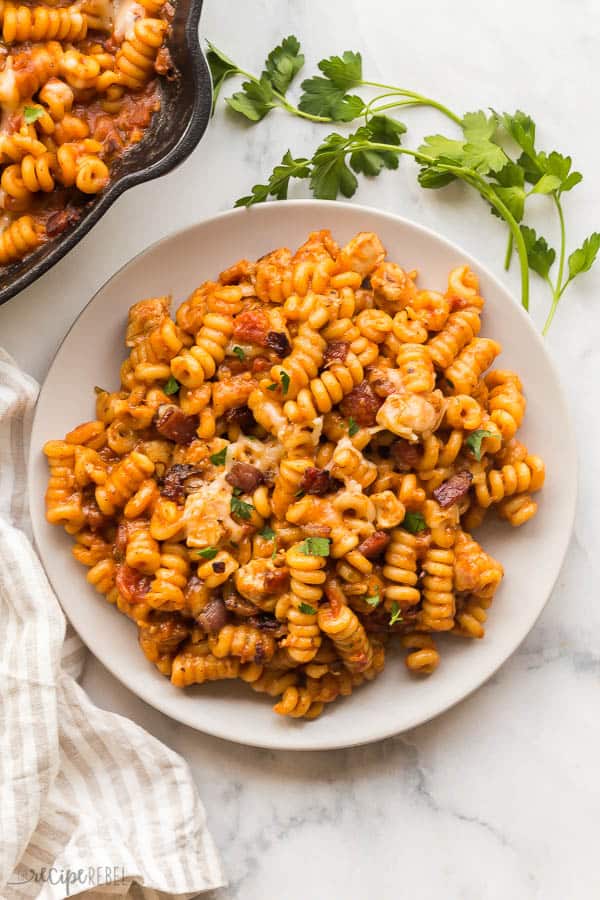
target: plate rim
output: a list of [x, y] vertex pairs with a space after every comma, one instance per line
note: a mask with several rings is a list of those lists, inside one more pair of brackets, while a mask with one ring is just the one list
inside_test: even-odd
[[[578, 477], [579, 463], [576, 433], [568, 398], [557, 368], [544, 340], [530, 317], [508, 287], [489, 268], [461, 246], [435, 230], [404, 216], [363, 204], [311, 199], [289, 199], [261, 204], [259, 209], [263, 214], [268, 210], [281, 211], [281, 207], [338, 209], [343, 215], [348, 211], [378, 216], [392, 225], [407, 226], [427, 238], [440, 242], [463, 259], [488, 281], [517, 308], [523, 325], [541, 350], [554, 377], [560, 401], [566, 414], [562, 421], [562, 429], [573, 452], [572, 464], [567, 468], [570, 483], [568, 516], [563, 509], [562, 520], [569, 520], [563, 531], [563, 545], [559, 562], [543, 603], [529, 620], [525, 631], [512, 645], [502, 660], [466, 691], [460, 689], [454, 699], [441, 701], [439, 706], [434, 705], [424, 715], [415, 713], [400, 729], [395, 725], [376, 728], [367, 736], [357, 739], [336, 740], [332, 732], [331, 739], [318, 740], [313, 747], [287, 739], [283, 742], [255, 739], [251, 735], [242, 740], [231, 731], [220, 726], [202, 727], [183, 711], [172, 712], [160, 698], [154, 697], [151, 690], [137, 685], [133, 688], [106, 657], [92, 649], [73, 626], [88, 651], [129, 691], [162, 714], [201, 733], [242, 745], [271, 750], [313, 752], [362, 746], [400, 734], [426, 723], [452, 709], [486, 684], [515, 653], [533, 629], [552, 596], [567, 556], [573, 531], [578, 495]], [[34, 547], [45, 575], [68, 622], [69, 617], [45, 564], [38, 536], [38, 523], [31, 510], [31, 503], [36, 457], [41, 448], [37, 447], [33, 439], [49, 377], [55, 366], [63, 346], [83, 315], [101, 293], [130, 266], [145, 256], [153, 254], [164, 244], [177, 241], [182, 235], [199, 227], [230, 218], [255, 215], [254, 207], [238, 207], [203, 217], [164, 236], [133, 256], [104, 281], [80, 310], [57, 346], [40, 387], [31, 424], [27, 477], [27, 497]]]

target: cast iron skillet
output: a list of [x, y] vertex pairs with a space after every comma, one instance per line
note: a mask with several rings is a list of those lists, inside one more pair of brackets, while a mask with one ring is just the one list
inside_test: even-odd
[[210, 116], [212, 91], [209, 71], [200, 46], [198, 27], [203, 0], [176, 0], [171, 36], [167, 44], [178, 76], [174, 81], [161, 80], [161, 108], [154, 118], [142, 141], [126, 152], [112, 172], [110, 185], [96, 198], [90, 200], [78, 222], [40, 247], [25, 259], [2, 269], [0, 276], [0, 304], [4, 303], [33, 282], [69, 252], [84, 236], [124, 191], [138, 184], [158, 177], [172, 170], [190, 154], [204, 133]]

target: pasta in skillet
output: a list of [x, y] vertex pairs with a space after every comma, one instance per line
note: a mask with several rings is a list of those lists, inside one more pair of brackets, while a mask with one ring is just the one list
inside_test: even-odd
[[0, 57], [0, 103], [2, 111], [0, 130], [0, 202], [2, 223], [0, 233], [0, 266], [17, 261], [77, 221], [90, 197], [102, 191], [109, 182], [112, 165], [128, 147], [139, 141], [161, 103], [156, 83], [158, 75], [172, 76], [172, 65], [164, 44], [173, 7], [164, 0], [83, 0], [69, 5], [16, 5], [7, 1], [0, 4], [0, 23], [3, 45]]
[[482, 301], [477, 277], [464, 265], [451, 271], [445, 293], [417, 288], [417, 274], [385, 259], [385, 251], [376, 233], [360, 233], [340, 249], [328, 231], [320, 231], [294, 253], [282, 247], [253, 262], [243, 259], [196, 289], [171, 318], [169, 297], [145, 298], [130, 309], [119, 391], [97, 389], [96, 418], [44, 447], [50, 469], [46, 517], [74, 536], [74, 557], [88, 568], [88, 581], [137, 625], [142, 653], [177, 687], [236, 677], [275, 700], [277, 714], [314, 719], [326, 705], [379, 675], [391, 646], [404, 648], [408, 670], [418, 676], [430, 675], [440, 664], [437, 636], [483, 638], [488, 610], [503, 576], [503, 568], [471, 535], [492, 507], [510, 525], [521, 526], [537, 512], [534, 495], [544, 484], [544, 463], [515, 437], [525, 413], [525, 396], [517, 373], [491, 367], [502, 348], [494, 339], [480, 336]]

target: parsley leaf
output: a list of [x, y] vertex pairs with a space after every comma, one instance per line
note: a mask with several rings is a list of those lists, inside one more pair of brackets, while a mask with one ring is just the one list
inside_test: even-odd
[[308, 537], [300, 544], [299, 551], [306, 555], [311, 555], [324, 557], [328, 557], [330, 553], [330, 546], [331, 542], [329, 538], [313, 537]]
[[549, 247], [544, 237], [537, 235], [534, 229], [527, 226], [521, 225], [521, 230], [527, 251], [527, 255], [530, 267], [543, 278], [547, 277], [555, 259], [556, 254], [554, 249]]
[[492, 112], [491, 116], [486, 116], [485, 111], [479, 110], [480, 111], [466, 113], [463, 117], [462, 122], [462, 127], [465, 138], [469, 141], [491, 140], [495, 134], [498, 124], [498, 118], [496, 114]]
[[403, 621], [402, 611], [397, 601], [393, 601], [390, 612], [391, 614], [389, 621], [390, 626]]
[[237, 345], [232, 348], [233, 352], [238, 358], [240, 361], [244, 361], [246, 356], [245, 352], [242, 347], [241, 347]]
[[478, 140], [480, 141], [468, 142], [464, 145], [462, 164], [484, 175], [493, 172], [501, 171], [509, 160], [503, 149], [492, 141], [486, 140]]
[[331, 133], [315, 151], [310, 181], [310, 186], [314, 196], [320, 199], [334, 200], [340, 193], [346, 197], [351, 197], [355, 193], [358, 183], [356, 178], [346, 163], [345, 156], [351, 141], [340, 134]]
[[293, 158], [289, 149], [284, 155], [280, 164], [275, 166], [267, 183], [254, 185], [251, 194], [238, 199], [235, 204], [236, 207], [245, 206], [250, 206], [256, 203], [265, 202], [270, 195], [279, 200], [287, 199], [290, 179], [295, 178], [308, 178], [310, 174], [309, 160], [304, 158]]
[[433, 165], [426, 165], [421, 168], [418, 175], [418, 181], [421, 186], [426, 189], [437, 189], [445, 186], [456, 180], [456, 176], [452, 173], [441, 169]]
[[25, 105], [23, 108], [23, 119], [26, 125], [35, 123], [36, 121], [44, 115], [44, 108], [37, 106], [31, 106]]
[[482, 455], [481, 445], [484, 438], [495, 436], [494, 432], [481, 429], [477, 429], [471, 433], [465, 441], [466, 445], [472, 452], [477, 461], [481, 461], [481, 453]]
[[212, 464], [218, 466], [225, 465], [226, 459], [227, 449], [227, 445], [219, 451], [213, 454], [209, 457]]
[[218, 552], [217, 548], [210, 546], [204, 549], [196, 551], [199, 556], [207, 560], [211, 560], [215, 558]]
[[315, 76], [302, 82], [303, 93], [298, 104], [299, 109], [310, 114], [329, 118], [335, 121], [344, 122], [349, 122], [361, 115], [365, 108], [364, 102], [359, 96], [347, 94], [344, 88], [338, 86], [328, 78]]
[[418, 149], [419, 153], [436, 159], [443, 160], [457, 164], [462, 162], [464, 154], [464, 142], [458, 140], [450, 139], [442, 135], [437, 134], [425, 137], [424, 142]]
[[232, 514], [237, 516], [243, 520], [249, 520], [254, 510], [254, 506], [241, 500], [236, 496], [231, 496], [230, 509]]
[[289, 374], [283, 370], [282, 370], [280, 374], [280, 379], [282, 387], [282, 394], [285, 396], [288, 392], [291, 380]]
[[177, 381], [172, 374], [168, 379], [164, 386], [163, 390], [166, 395], [170, 396], [175, 394], [180, 390], [180, 385], [178, 381]]
[[276, 536], [276, 532], [269, 526], [265, 526], [259, 533], [261, 537], [268, 541], [273, 540]]
[[[501, 169], [491, 175], [497, 183], [492, 185], [495, 193], [509, 210], [518, 223], [523, 219], [526, 196], [524, 185], [525, 178], [523, 168], [509, 160]], [[491, 212], [499, 217], [501, 216], [493, 206]]]
[[220, 91], [225, 81], [239, 72], [238, 66], [213, 44], [208, 40], [208, 49], [206, 56], [210, 71], [213, 87], [212, 115], [214, 112]]
[[[518, 223], [523, 219], [526, 196], [524, 188], [519, 186], [503, 186], [499, 185], [494, 187], [494, 192], [508, 209]], [[491, 207], [491, 212], [497, 216], [500, 215], [494, 207]]]
[[420, 512], [407, 512], [401, 526], [403, 528], [411, 533], [418, 533], [425, 530], [427, 526], [425, 522], [424, 517]]
[[351, 438], [356, 435], [360, 429], [360, 427], [356, 421], [351, 416], [348, 421], [348, 433]]
[[533, 193], [544, 194], [548, 194], [560, 187], [562, 183], [560, 178], [555, 175], [546, 173], [536, 182], [532, 190]]
[[362, 58], [360, 53], [351, 51], [345, 51], [341, 56], [332, 56], [319, 62], [318, 67], [331, 82], [338, 87], [345, 89], [354, 87], [361, 83], [362, 79]]
[[304, 56], [300, 51], [300, 43], [293, 34], [283, 39], [279, 45], [270, 52], [265, 63], [265, 70], [263, 74], [268, 77], [273, 87], [281, 94], [285, 94], [292, 80], [304, 65]]
[[575, 250], [568, 258], [569, 272], [569, 281], [579, 274], [588, 271], [594, 263], [598, 254], [600, 247], [600, 234], [594, 231], [590, 236], [585, 239], [582, 246]]
[[506, 130], [526, 154], [532, 159], [536, 157], [535, 144], [535, 140], [536, 126], [531, 117], [518, 109], [513, 115], [504, 113], [502, 117], [502, 122]]
[[267, 386], [267, 390], [271, 391], [275, 391], [276, 390], [278, 386], [275, 382]]
[[306, 615], [316, 615], [317, 611], [313, 606], [304, 602], [301, 602], [298, 607], [300, 612]]
[[381, 595], [379, 593], [365, 598], [365, 602], [371, 607], [375, 608], [380, 604], [381, 600]]
[[273, 108], [278, 104], [275, 102], [272, 85], [264, 73], [258, 81], [247, 81], [242, 84], [242, 90], [225, 99], [227, 104], [235, 111], [255, 123], [259, 121]]
[[[402, 122], [383, 115], [376, 115], [370, 119], [368, 125], [361, 128], [353, 135], [353, 139], [364, 139], [376, 143], [382, 143], [397, 146], [401, 143], [401, 135], [406, 132], [406, 127]], [[355, 172], [375, 176], [379, 174], [382, 168], [397, 169], [399, 164], [398, 154], [391, 151], [367, 149], [352, 151], [350, 158], [350, 165]]]

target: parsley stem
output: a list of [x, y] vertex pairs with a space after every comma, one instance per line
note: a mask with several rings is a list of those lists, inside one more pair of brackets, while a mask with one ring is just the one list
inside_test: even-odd
[[512, 231], [509, 231], [508, 239], [507, 243], [506, 252], [504, 263], [504, 268], [507, 272], [510, 268], [510, 265], [512, 257], [513, 249], [513, 236]]
[[[411, 98], [414, 103], [422, 105], [427, 105], [437, 109], [458, 125], [462, 125], [462, 119], [441, 103], [425, 96], [409, 90], [396, 87], [391, 85], [370, 81], [361, 81], [360, 84], [367, 86], [382, 88], [390, 93], [388, 93], [380, 96], [379, 100], [386, 96], [396, 95]], [[394, 104], [397, 105], [407, 105], [405, 104]]]
[[561, 201], [559, 196], [556, 191], [552, 191], [552, 196], [558, 213], [560, 229], [560, 240], [559, 263], [556, 285], [555, 287], [548, 276], [547, 280], [552, 291], [552, 303], [546, 321], [542, 330], [542, 335], [545, 337], [551, 325], [560, 299], [569, 282], [569, 278], [563, 285], [562, 283], [564, 272], [566, 245], [565, 224]]
[[561, 201], [555, 190], [552, 195], [558, 214], [560, 226], [560, 245], [559, 266], [557, 280], [557, 290], [560, 291], [564, 272], [564, 268], [566, 244], [565, 231], [565, 224]]

